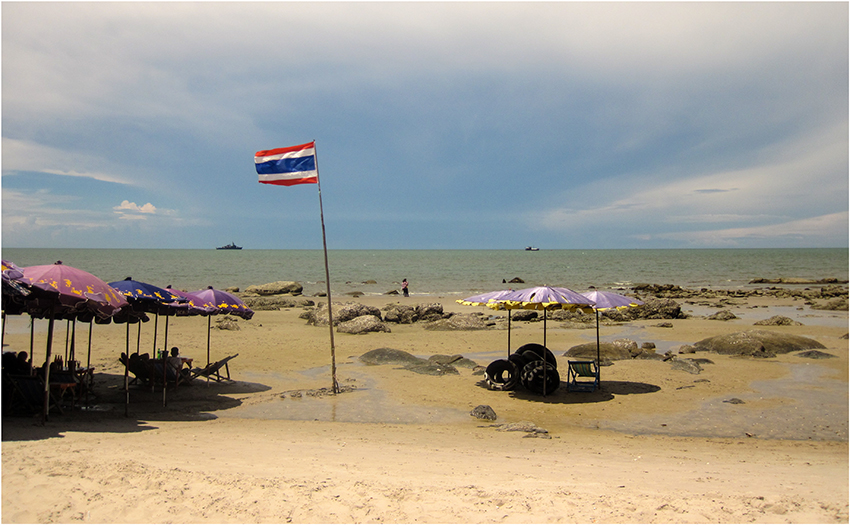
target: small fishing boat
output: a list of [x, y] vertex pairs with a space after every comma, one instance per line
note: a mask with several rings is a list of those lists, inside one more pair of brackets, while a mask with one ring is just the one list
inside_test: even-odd
[[221, 247], [218, 247], [215, 249], [220, 250], [240, 250], [243, 248], [240, 246], [238, 246], [231, 242], [231, 243]]
[[539, 248], [531, 246], [529, 246], [525, 248], [525, 251], [539, 251]]

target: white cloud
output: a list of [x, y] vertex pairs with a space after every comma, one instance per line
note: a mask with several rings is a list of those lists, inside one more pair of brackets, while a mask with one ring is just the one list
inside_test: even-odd
[[132, 186], [136, 184], [133, 180], [104, 170], [109, 168], [111, 162], [93, 155], [73, 150], [66, 150], [37, 143], [31, 141], [19, 140], [3, 137], [2, 142], [2, 169], [4, 176], [18, 172], [39, 172], [71, 177], [79, 177], [88, 178], [100, 181]]
[[782, 241], [784, 245], [792, 245], [800, 247], [813, 247], [834, 246], [837, 241], [848, 239], [848, 211], [761, 226], [655, 234], [645, 235], [644, 240], [660, 239], [678, 241], [690, 246], [699, 247], [751, 247], [753, 242], [767, 240], [774, 244], [778, 241]]
[[144, 215], [153, 215], [157, 214], [157, 209], [152, 203], [147, 203], [141, 206], [127, 200], [123, 200], [121, 204], [112, 208], [117, 213], [120, 220], [145, 220], [148, 218]]

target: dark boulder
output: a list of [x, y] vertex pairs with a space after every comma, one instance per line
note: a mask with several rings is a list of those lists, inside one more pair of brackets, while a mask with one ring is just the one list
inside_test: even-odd
[[426, 360], [417, 357], [407, 352], [390, 348], [379, 348], [365, 353], [359, 357], [360, 361], [367, 365], [374, 365], [395, 364], [399, 365], [420, 364], [426, 363]]
[[804, 324], [784, 316], [776, 315], [766, 319], [755, 322], [754, 325], [763, 326], [801, 326]]
[[353, 334], [362, 334], [374, 332], [381, 332], [390, 333], [391, 331], [379, 318], [373, 315], [362, 315], [354, 319], [337, 324], [337, 332]]
[[825, 349], [826, 347], [817, 341], [806, 337], [763, 330], [749, 330], [707, 338], [697, 342], [693, 345], [696, 351], [702, 351], [728, 355], [749, 355], [759, 357], [770, 357], [774, 355], [811, 349]]
[[460, 314], [445, 318], [441, 318], [423, 325], [426, 330], [442, 331], [469, 330], [479, 330], [488, 329], [487, 324], [478, 316], [474, 314]]

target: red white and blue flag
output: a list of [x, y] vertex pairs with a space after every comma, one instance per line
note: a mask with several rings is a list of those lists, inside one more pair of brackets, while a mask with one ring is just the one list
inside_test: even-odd
[[300, 145], [255, 152], [255, 164], [260, 183], [287, 186], [309, 183], [318, 183], [318, 174], [315, 153], [315, 141]]

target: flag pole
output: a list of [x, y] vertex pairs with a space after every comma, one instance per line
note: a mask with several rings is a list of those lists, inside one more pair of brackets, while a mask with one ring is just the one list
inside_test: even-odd
[[322, 195], [321, 190], [318, 161], [318, 152], [314, 142], [314, 149], [316, 173], [320, 211], [324, 257], [328, 305], [329, 326], [331, 357], [332, 389], [334, 394], [339, 394], [339, 387], [337, 379], [335, 354], [334, 335], [334, 327], [332, 311], [332, 301], [330, 280], [325, 226], [323, 214]]

